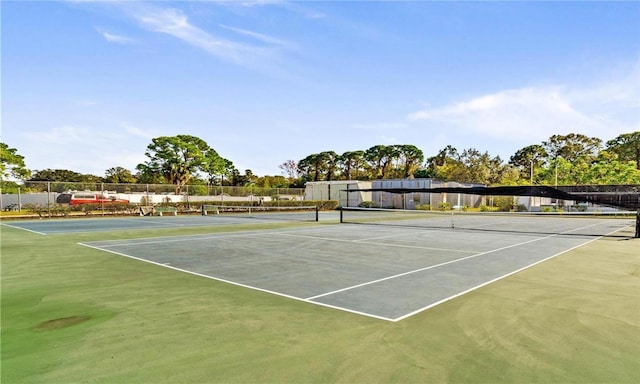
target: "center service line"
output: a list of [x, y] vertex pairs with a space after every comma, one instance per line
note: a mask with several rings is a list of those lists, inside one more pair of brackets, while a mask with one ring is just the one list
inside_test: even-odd
[[597, 224], [593, 224], [581, 228], [575, 229], [558, 234], [549, 235], [544, 237], [534, 239], [519, 243], [472, 255], [430, 266], [402, 273], [375, 280], [344, 288], [307, 298], [306, 300], [312, 300], [361, 287], [374, 284], [385, 281], [432, 269], [459, 262], [492, 253], [511, 248], [534, 242], [546, 239], [576, 230], [587, 228]]

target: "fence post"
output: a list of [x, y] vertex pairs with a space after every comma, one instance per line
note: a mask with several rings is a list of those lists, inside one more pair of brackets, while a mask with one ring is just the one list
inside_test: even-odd
[[[349, 202], [351, 195], [349, 191], [350, 187], [350, 186], [348, 183], [346, 186], [346, 207], [348, 207], [350, 206], [350, 202]], [[340, 201], [339, 204], [341, 207]], [[341, 199], [341, 196], [340, 197]]]
[[48, 217], [51, 217], [51, 210], [50, 193], [51, 193], [50, 182], [47, 182], [47, 205]]
[[104, 191], [104, 183], [101, 183], [101, 215], [104, 216], [105, 212], [105, 208], [104, 204], [105, 204], [104, 200], [105, 196]]

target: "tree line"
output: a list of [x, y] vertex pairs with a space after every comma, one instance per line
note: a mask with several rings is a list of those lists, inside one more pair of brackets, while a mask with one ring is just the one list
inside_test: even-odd
[[422, 165], [424, 158], [423, 152], [414, 145], [377, 145], [365, 150], [348, 151], [340, 155], [333, 151], [324, 151], [316, 154], [312, 154], [297, 162], [289, 160], [279, 166], [292, 180], [301, 179], [305, 181], [336, 180], [358, 180], [400, 178], [411, 178]]
[[4, 143], [0, 143], [0, 171], [3, 191], [10, 191], [15, 183], [5, 181], [8, 177], [26, 181], [58, 181], [100, 183], [112, 183], [173, 184], [178, 194], [186, 184], [271, 187], [303, 187], [307, 181], [364, 180], [405, 178], [433, 178], [442, 180], [491, 185], [513, 185], [524, 184], [551, 185], [594, 184], [640, 184], [640, 131], [620, 135], [605, 143], [601, 139], [580, 134], [553, 135], [548, 140], [519, 149], [507, 161], [474, 148], [459, 150], [450, 144], [425, 160], [423, 152], [414, 145], [376, 145], [365, 150], [353, 150], [340, 154], [330, 150], [309, 155], [297, 161], [287, 160], [278, 166], [284, 175], [258, 176], [248, 169], [242, 173], [236, 169], [231, 161], [222, 157], [202, 139], [189, 135], [155, 137], [145, 150], [146, 161], [136, 166], [135, 173], [119, 166], [107, 169], [104, 177], [81, 174], [70, 170], [48, 169], [33, 172], [25, 167], [24, 157]]
[[297, 162], [290, 159], [279, 166], [290, 179], [307, 181], [334, 180], [369, 180], [393, 178], [431, 178], [443, 180], [494, 185], [540, 184], [544, 185], [565, 184], [640, 184], [640, 131], [621, 135], [604, 143], [601, 139], [580, 134], [554, 135], [541, 143], [528, 146], [519, 150], [507, 161], [474, 148], [459, 150], [449, 145], [424, 161], [423, 151], [412, 145], [377, 145], [365, 150], [349, 151], [339, 155], [332, 150], [310, 155]]

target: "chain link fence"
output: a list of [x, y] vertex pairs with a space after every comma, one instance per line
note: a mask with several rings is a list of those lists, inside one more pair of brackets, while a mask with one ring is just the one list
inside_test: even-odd
[[[17, 193], [0, 194], [0, 206], [5, 211], [27, 209], [39, 213], [45, 212], [49, 217], [59, 211], [62, 216], [75, 210], [111, 212], [131, 213], [136, 211], [140, 206], [174, 206], [184, 211], [197, 210], [203, 204], [222, 204], [288, 206], [305, 204], [305, 188], [265, 188], [254, 186], [237, 187], [233, 186], [185, 185], [180, 194], [175, 194], [176, 186], [169, 184], [131, 184], [64, 182], [28, 181], [18, 188]], [[69, 204], [72, 198], [84, 199], [84, 203], [76, 206]]]

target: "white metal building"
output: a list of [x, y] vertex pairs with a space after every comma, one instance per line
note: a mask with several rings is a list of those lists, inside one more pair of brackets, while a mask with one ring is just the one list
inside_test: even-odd
[[390, 189], [409, 188], [465, 187], [484, 186], [481, 184], [463, 184], [455, 182], [447, 182], [431, 179], [387, 179], [383, 180], [363, 181], [350, 180], [307, 182], [305, 186], [305, 200], [338, 200], [340, 206], [356, 207], [363, 202], [371, 202], [376, 206], [386, 208], [415, 209], [419, 205], [430, 205], [436, 209], [441, 202], [448, 202], [451, 207], [458, 206], [478, 207], [482, 203], [482, 197], [474, 195], [458, 194], [453, 196], [445, 194], [425, 193], [427, 192], [400, 194], [377, 191], [367, 191], [346, 193], [346, 190], [363, 189], [390, 188]]
[[372, 181], [345, 180], [329, 181], [307, 182], [305, 185], [305, 200], [334, 200], [339, 201], [339, 206], [357, 206], [364, 201], [373, 201], [372, 196], [372, 192], [356, 192], [350, 193], [344, 192], [348, 189], [368, 189], [372, 188]]

